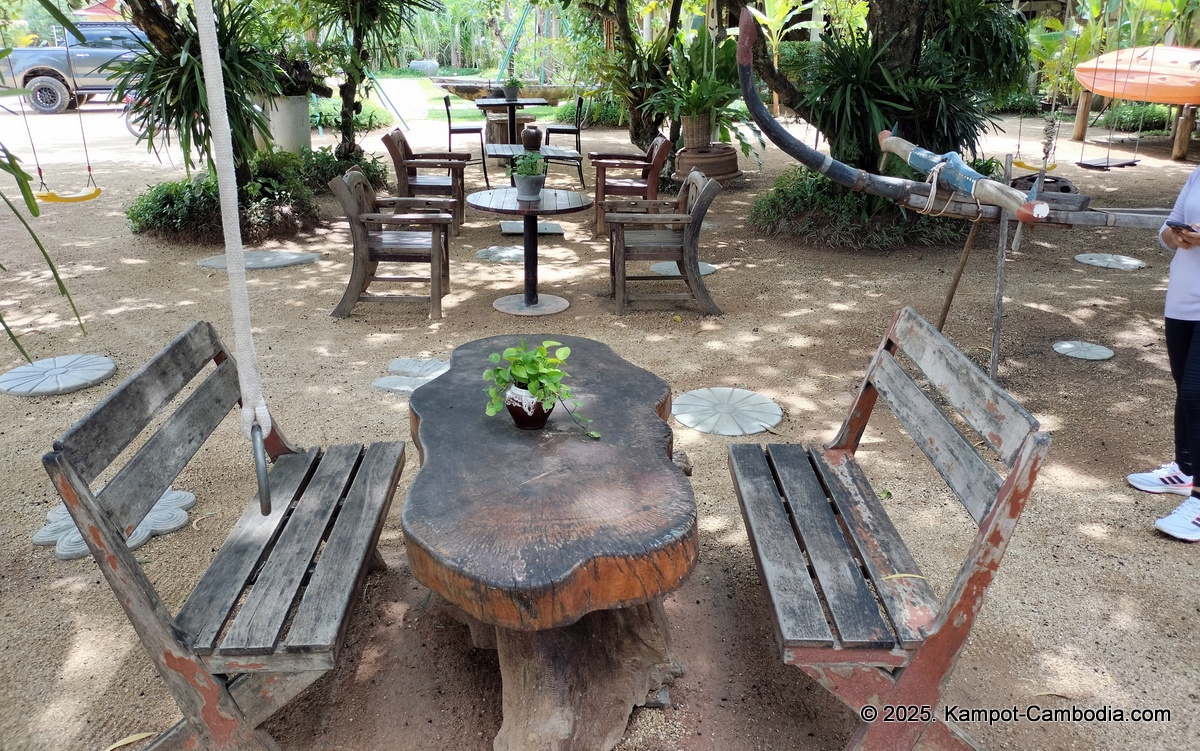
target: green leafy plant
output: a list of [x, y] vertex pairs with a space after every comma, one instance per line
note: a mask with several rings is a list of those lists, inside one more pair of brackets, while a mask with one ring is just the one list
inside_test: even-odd
[[[576, 423], [582, 426], [591, 420], [580, 415], [566, 404], [568, 399], [576, 410], [582, 403], [573, 398], [569, 386], [563, 381], [570, 375], [561, 367], [572, 351], [558, 341], [547, 340], [531, 350], [522, 339], [518, 345], [489, 355], [489, 361], [496, 366], [483, 372], [483, 379], [491, 384], [485, 391], [489, 398], [485, 409], [486, 415], [493, 416], [504, 410], [505, 391], [512, 385], [526, 390], [548, 410], [560, 401]], [[600, 433], [596, 431], [589, 431], [588, 436], [599, 439]]]
[[328, 183], [336, 177], [340, 177], [353, 167], [358, 167], [368, 179], [374, 188], [379, 189], [386, 187], [387, 183], [388, 171], [386, 163], [378, 157], [364, 153], [352, 158], [340, 159], [336, 156], [332, 147], [325, 146], [315, 150], [303, 148], [300, 154], [300, 178], [307, 187], [317, 193], [329, 192]]
[[1111, 106], [1105, 111], [1100, 121], [1103, 126], [1111, 129], [1129, 132], [1140, 132], [1166, 130], [1170, 130], [1172, 115], [1171, 108], [1166, 105], [1158, 104], [1120, 104]]
[[[357, 101], [357, 110], [353, 116], [352, 124], [355, 133], [363, 133], [391, 125], [394, 119], [390, 112], [369, 100]], [[342, 101], [338, 96], [326, 99], [318, 99], [310, 105], [310, 121], [313, 127], [321, 126], [332, 129], [341, 129], [342, 125], [341, 119], [344, 113]]]
[[509, 88], [514, 88], [518, 89], [522, 88], [522, 80], [514, 76], [505, 80], [502, 87]]
[[515, 175], [520, 176], [536, 176], [545, 174], [546, 164], [544, 159], [539, 153], [531, 152], [525, 152], [512, 158], [512, 164], [506, 169], [509, 176]]

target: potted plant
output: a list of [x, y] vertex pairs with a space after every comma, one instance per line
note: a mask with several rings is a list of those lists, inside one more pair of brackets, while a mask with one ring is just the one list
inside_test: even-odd
[[507, 171], [509, 176], [513, 178], [517, 193], [517, 200], [531, 201], [540, 199], [545, 180], [546, 163], [543, 157], [537, 152], [525, 152], [514, 157]]
[[514, 76], [507, 79], [502, 86], [505, 99], [510, 100], [515, 100], [522, 86], [522, 81]]
[[[522, 339], [518, 345], [490, 355], [488, 360], [496, 366], [485, 371], [482, 378], [492, 384], [485, 390], [489, 398], [485, 410], [487, 415], [494, 416], [504, 408], [509, 412], [518, 428], [525, 430], [536, 430], [544, 427], [556, 403], [562, 401], [573, 419], [580, 425], [590, 421], [566, 407], [566, 400], [570, 400], [576, 409], [582, 404], [571, 396], [570, 387], [563, 381], [570, 375], [561, 367], [570, 354], [570, 349], [559, 342], [548, 340], [530, 349]], [[599, 432], [592, 431], [587, 434], [595, 439], [600, 437]]]

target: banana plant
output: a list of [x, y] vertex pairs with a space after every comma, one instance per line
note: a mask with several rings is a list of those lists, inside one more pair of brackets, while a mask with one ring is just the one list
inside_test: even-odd
[[[801, 21], [797, 20], [802, 12], [811, 8], [813, 3], [794, 0], [762, 0], [763, 10], [748, 5], [748, 9], [763, 28], [765, 38], [772, 56], [772, 62], [775, 68], [779, 68], [779, 48], [785, 36], [793, 30], [804, 28], [820, 28], [820, 21]], [[773, 114], [777, 117], [779, 113], [779, 100], [777, 92], [772, 92], [773, 100]]]

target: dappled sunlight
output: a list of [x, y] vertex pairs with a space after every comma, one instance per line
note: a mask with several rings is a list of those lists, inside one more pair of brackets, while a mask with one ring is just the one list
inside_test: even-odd
[[1076, 647], [1064, 644], [1053, 651], [1043, 651], [1037, 655], [1037, 661], [1040, 665], [1042, 677], [1038, 684], [1047, 694], [1054, 694], [1069, 699], [1086, 699], [1105, 695], [1115, 687], [1115, 682], [1102, 665], [1089, 663]]

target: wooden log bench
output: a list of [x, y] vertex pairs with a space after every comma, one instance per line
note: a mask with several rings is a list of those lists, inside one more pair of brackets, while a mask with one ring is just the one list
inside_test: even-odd
[[[826, 446], [729, 444], [730, 469], [784, 662], [798, 666], [863, 717], [878, 719], [860, 724], [847, 749], [968, 748], [978, 747], [961, 729], [937, 716], [939, 699], [1022, 512], [1051, 440], [1031, 415], [919, 315], [907, 307], [898, 313], [871, 363], [850, 412], [833, 442]], [[979, 528], [944, 601], [940, 601], [918, 567], [855, 455], [879, 396], [936, 469]], [[871, 443], [872, 453], [887, 455], [890, 444]]]
[[[42, 461], [103, 573], [184, 717], [154, 741], [149, 749], [276, 749], [276, 743], [256, 726], [334, 666], [367, 572], [385, 567], [376, 547], [405, 459], [403, 444], [342, 445], [298, 451], [289, 446], [276, 426], [266, 436], [265, 449], [276, 462], [269, 472], [270, 514], [263, 515], [257, 495], [241, 516], [175, 618], [124, 541], [239, 400], [236, 363], [210, 324], [199, 321], [170, 343], [62, 436]], [[131, 446], [139, 446], [104, 486], [93, 492], [92, 482]], [[194, 379], [196, 388], [180, 395]], [[167, 413], [177, 395], [179, 407]]]

